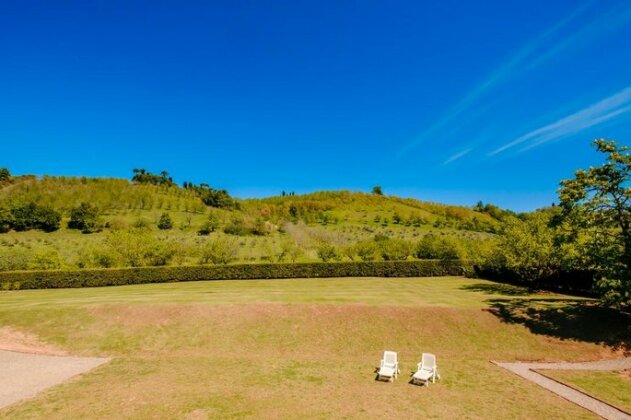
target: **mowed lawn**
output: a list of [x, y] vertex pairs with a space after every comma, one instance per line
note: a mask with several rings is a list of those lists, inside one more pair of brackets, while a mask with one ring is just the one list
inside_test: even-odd
[[[0, 418], [204, 418], [227, 417], [272, 418], [417, 418], [595, 418], [592, 414], [492, 364], [490, 360], [586, 361], [619, 356], [630, 351], [629, 317], [597, 306], [590, 300], [550, 294], [531, 294], [526, 290], [476, 279], [446, 277], [397, 279], [365, 278], [197, 282], [99, 288], [0, 292], [0, 325], [38, 335], [41, 339], [75, 355], [113, 357], [111, 362], [79, 378], [54, 388], [35, 398], [0, 411]], [[443, 380], [427, 389], [408, 384], [409, 376], [423, 352], [436, 353]], [[375, 369], [384, 350], [398, 350], [402, 373], [395, 383], [375, 382]]]
[[561, 382], [588, 393], [599, 399], [628, 412], [631, 412], [631, 371], [608, 372], [604, 371], [564, 371], [546, 370], [544, 374]]

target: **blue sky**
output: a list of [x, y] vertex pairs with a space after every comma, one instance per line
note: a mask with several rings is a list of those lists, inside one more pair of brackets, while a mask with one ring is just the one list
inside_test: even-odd
[[242, 197], [330, 189], [368, 190], [378, 183], [388, 193], [434, 201], [471, 205], [479, 199], [517, 210], [530, 210], [554, 202], [559, 181], [572, 175], [576, 169], [600, 162], [589, 143], [600, 136], [631, 144], [631, 4], [627, 1], [481, 1], [477, 2], [365, 1], [150, 1], [0, 1], [0, 164], [17, 173], [130, 177], [132, 167], [143, 167], [152, 171], [169, 170], [177, 181], [207, 182]]

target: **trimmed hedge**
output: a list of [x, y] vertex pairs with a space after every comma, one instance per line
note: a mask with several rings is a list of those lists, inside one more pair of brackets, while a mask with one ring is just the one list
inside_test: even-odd
[[417, 261], [342, 262], [334, 262], [249, 264], [206, 266], [152, 267], [130, 268], [39, 271], [0, 272], [0, 290], [95, 287], [134, 284], [213, 280], [268, 279], [329, 277], [425, 277], [432, 276], [465, 275], [474, 272], [471, 263], [460, 261], [421, 260]]

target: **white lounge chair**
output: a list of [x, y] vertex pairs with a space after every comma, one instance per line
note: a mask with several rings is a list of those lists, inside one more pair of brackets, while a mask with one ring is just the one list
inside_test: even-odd
[[417, 371], [413, 374], [412, 379], [412, 383], [421, 385], [426, 384], [428, 385], [430, 381], [434, 383], [436, 379], [440, 379], [438, 372], [436, 361], [436, 356], [433, 354], [423, 353], [421, 358], [421, 362], [417, 366]]
[[399, 372], [398, 362], [397, 357], [397, 353], [393, 351], [385, 351], [382, 359], [380, 363], [380, 367], [377, 376], [377, 380], [388, 379], [386, 380], [391, 381], [396, 378]]

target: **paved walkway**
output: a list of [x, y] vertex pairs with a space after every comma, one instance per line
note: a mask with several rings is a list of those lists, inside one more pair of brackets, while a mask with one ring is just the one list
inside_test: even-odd
[[24, 399], [33, 397], [40, 392], [109, 361], [105, 358], [93, 358], [71, 357], [23, 353], [0, 350], [0, 409]]
[[599, 361], [593, 362], [569, 363], [509, 363], [491, 362], [543, 387], [572, 402], [606, 419], [616, 420], [620, 419], [631, 420], [631, 415], [619, 409], [590, 396], [571, 387], [564, 385], [537, 372], [534, 370], [547, 370], [551, 369], [560, 370], [587, 370], [614, 371], [631, 369], [631, 357], [623, 359]]

